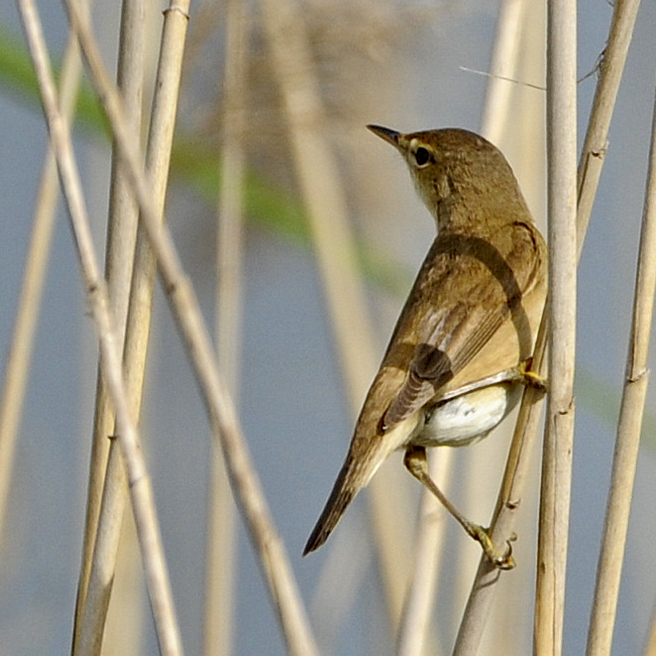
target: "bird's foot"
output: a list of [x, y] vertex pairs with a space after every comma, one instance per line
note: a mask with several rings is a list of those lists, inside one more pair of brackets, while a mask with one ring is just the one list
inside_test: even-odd
[[511, 542], [517, 538], [514, 534], [506, 541], [506, 548], [502, 554], [494, 545], [487, 529], [479, 525], [471, 524], [471, 530], [470, 535], [481, 544], [483, 551], [490, 562], [499, 570], [508, 570], [513, 569], [516, 565], [515, 561], [512, 555], [512, 546]]
[[529, 368], [532, 366], [532, 357], [519, 364], [519, 371], [521, 376], [522, 382], [525, 386], [533, 388], [543, 393], [548, 392], [548, 383], [547, 379]]
[[506, 542], [507, 548], [504, 553], [499, 552], [495, 547], [490, 536], [489, 531], [481, 526], [470, 521], [447, 499], [428, 474], [428, 467], [426, 457], [426, 451], [424, 447], [414, 445], [407, 447], [404, 458], [404, 463], [409, 472], [423, 484], [445, 507], [471, 537], [480, 543], [487, 558], [498, 570], [509, 570], [515, 567], [515, 561], [512, 555], [512, 549], [511, 542], [517, 538], [513, 535]]

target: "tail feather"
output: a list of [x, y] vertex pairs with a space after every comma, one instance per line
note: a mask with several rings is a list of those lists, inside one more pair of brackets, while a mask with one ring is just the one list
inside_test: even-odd
[[389, 434], [384, 441], [371, 441], [365, 444], [365, 449], [359, 448], [362, 444], [356, 439], [349, 450], [347, 458], [341, 469], [325, 506], [306, 544], [303, 554], [304, 556], [320, 547], [327, 539], [350, 503], [361, 489], [366, 486], [386, 457], [398, 446], [396, 433], [403, 434], [403, 431], [394, 430]]
[[[403, 447], [419, 420], [419, 413], [414, 413], [383, 434], [378, 432], [378, 414], [364, 412], [367, 408], [366, 403], [363, 411], [347, 456], [324, 508], [308, 540], [303, 553], [304, 556], [323, 545], [335, 527], [348, 506], [360, 489], [366, 486], [384, 460], [395, 450]], [[362, 415], [366, 415], [366, 420], [362, 422]]]
[[346, 482], [350, 483], [352, 468], [350, 458], [344, 464], [338, 476], [331, 493], [321, 514], [304, 548], [303, 557], [323, 545], [335, 527], [348, 506], [358, 492], [360, 488]]

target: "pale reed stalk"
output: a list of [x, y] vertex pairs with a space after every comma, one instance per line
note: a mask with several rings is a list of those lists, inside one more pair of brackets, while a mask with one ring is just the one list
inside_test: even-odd
[[620, 411], [601, 551], [599, 557], [596, 584], [586, 651], [587, 656], [608, 656], [611, 652], [613, 634], [625, 548], [646, 395], [649, 378], [648, 359], [656, 283], [656, 105], [655, 101], [648, 177], [644, 208], [636, 277], [631, 336], [629, 345], [622, 402]]
[[644, 656], [656, 656], [656, 614], [652, 619], [652, 623], [644, 652]]
[[[216, 339], [218, 364], [227, 386], [236, 404], [239, 395], [242, 319], [242, 273], [245, 175], [246, 169], [245, 148], [248, 66], [248, 42], [250, 31], [250, 20], [245, 0], [225, 0], [225, 62], [223, 76], [223, 100], [221, 174], [217, 212], [217, 244], [216, 267], [217, 282], [216, 305]], [[205, 618], [204, 628], [205, 656], [228, 656], [232, 651], [234, 624], [233, 620], [235, 601], [235, 575], [238, 565], [236, 513], [226, 465], [220, 449], [214, 449], [209, 497], [206, 567]]]
[[149, 591], [161, 652], [167, 656], [178, 656], [183, 653], [160, 536], [151, 484], [140, 447], [140, 439], [130, 411], [123, 379], [120, 344], [116, 331], [106, 288], [95, 253], [84, 200], [71, 142], [69, 129], [58, 108], [52, 72], [39, 17], [32, 0], [19, 0], [18, 4], [37, 78], [51, 141], [55, 150], [61, 179], [72, 225], [89, 303], [97, 328], [104, 372], [117, 416], [118, 439], [123, 451]]
[[[33, 226], [27, 253], [25, 269], [11, 342], [7, 355], [4, 384], [0, 404], [0, 544], [2, 540], [19, 426], [24, 400], [35, 333], [55, 220], [59, 186], [56, 161], [52, 148], [49, 144], [44, 162], [34, 212]], [[74, 113], [82, 66], [76, 37], [71, 34], [68, 41], [62, 63], [59, 102], [66, 120], [70, 122]]]
[[[414, 562], [410, 585], [407, 594], [400, 623], [397, 656], [420, 656], [428, 652], [427, 645], [431, 645], [435, 651], [443, 641], [433, 631], [434, 639], [429, 642], [438, 571], [443, 551], [445, 535], [445, 521], [448, 517], [438, 499], [428, 489], [422, 492], [414, 554]], [[448, 449], [438, 455], [433, 453], [429, 463], [431, 479], [439, 482], [441, 492], [448, 493], [452, 469], [453, 449]]]
[[549, 390], [542, 457], [542, 471], [535, 621], [535, 651], [537, 656], [560, 656], [562, 649], [563, 625], [565, 609], [565, 582], [567, 571], [567, 544], [572, 473], [572, 456], [574, 437], [574, 369], [576, 326], [576, 58], [576, 3], [571, 0], [555, 0], [549, 4], [547, 12], [547, 154], [548, 176], [549, 250], [549, 310], [551, 333], [549, 343]]
[[[72, 653], [76, 656], [100, 653], [105, 616], [114, 575], [114, 565], [118, 540], [108, 549], [96, 542], [104, 486], [114, 481], [118, 476], [119, 485], [125, 486], [122, 464], [107, 480], [105, 474], [110, 446], [109, 438], [114, 432], [115, 419], [108, 390], [99, 363], [98, 367], [92, 444], [87, 494], [87, 504], [82, 552], [82, 562], [77, 594]], [[112, 167], [105, 267], [108, 292], [122, 350], [124, 341], [138, 219], [138, 209], [127, 178], [115, 153], [112, 160]], [[127, 0], [123, 5], [119, 44], [118, 83], [129, 120], [135, 133], [140, 133], [142, 107], [144, 46], [144, 8], [142, 0]], [[109, 508], [105, 500], [103, 512], [114, 518], [120, 527], [122, 517], [122, 502]], [[90, 600], [88, 590], [92, 568], [94, 572]], [[109, 533], [103, 530], [103, 540]]]
[[[234, 406], [218, 374], [214, 350], [195, 294], [184, 272], [168, 231], [159, 221], [150, 185], [140, 164], [135, 135], [131, 134], [125, 122], [120, 100], [105, 68], [89, 26], [83, 21], [73, 5], [69, 4], [71, 22], [77, 32], [91, 77], [111, 126], [114, 137], [131, 179], [141, 212], [141, 225], [147, 234], [161, 274], [164, 288], [195, 371], [208, 411], [215, 436], [222, 446], [228, 466], [234, 493], [259, 556], [261, 566], [291, 654], [313, 656], [317, 651], [286, 552], [273, 524], [268, 507], [239, 426]], [[184, 14], [177, 5], [170, 10]]]
[[[626, 0], [615, 3], [607, 45], [601, 67], [583, 148], [579, 161], [577, 175], [578, 182], [577, 237], [579, 258], [583, 243], [606, 152], [608, 131], [633, 31], [639, 0]], [[525, 392], [518, 417], [508, 462], [492, 525], [494, 539], [503, 542], [512, 531], [517, 506], [516, 501], [522, 497], [523, 480], [528, 470], [529, 443], [537, 431], [542, 403], [537, 401], [535, 391], [530, 389]], [[493, 600], [498, 576], [482, 557], [459, 630], [453, 656], [473, 656], [477, 652]], [[546, 343], [547, 323], [545, 314], [536, 344], [533, 367], [542, 375], [546, 375], [546, 368], [542, 364]]]
[[[185, 12], [189, 3], [177, 3], [164, 13], [164, 21], [146, 157], [146, 166], [159, 221], [162, 221], [185, 40], [188, 18]], [[98, 654], [99, 642], [106, 617], [114, 574], [126, 495], [125, 474], [119, 453], [114, 443], [110, 448], [106, 475], [91, 574], [94, 592], [85, 612], [86, 639], [80, 654]], [[153, 292], [156, 273], [156, 262], [144, 233], [140, 228], [137, 233], [129, 301], [127, 326], [123, 355], [125, 380], [133, 416], [140, 417], [145, 368], [151, 321]], [[136, 124], [131, 124], [132, 133], [139, 134]]]
[[[366, 308], [367, 304], [363, 286], [359, 275], [352, 231], [348, 217], [347, 204], [337, 161], [322, 132], [325, 116], [317, 75], [312, 61], [310, 44], [302, 9], [295, 0], [261, 0], [262, 16], [278, 84], [282, 95], [296, 173], [309, 218], [314, 246], [348, 396], [355, 416], [376, 368], [377, 360], [373, 347], [374, 333]], [[375, 544], [380, 553], [381, 573], [384, 584], [391, 626], [395, 627], [399, 621], [409, 572], [406, 555], [409, 551], [410, 528], [402, 502], [402, 491], [409, 483], [409, 477], [397, 469], [390, 468], [378, 472], [369, 485]], [[397, 490], [393, 496], [388, 493], [390, 489]]]
[[483, 117], [481, 121], [481, 134], [496, 145], [501, 147], [501, 138], [505, 130], [511, 109], [512, 93], [518, 67], [525, 12], [528, 3], [524, 0], [504, 0], [500, 7], [490, 71], [491, 78], [487, 87]]
[[549, 246], [549, 311], [551, 332], [549, 343], [549, 389], [543, 449], [538, 548], [535, 636], [536, 656], [560, 656], [562, 649], [570, 501], [575, 408], [573, 391], [575, 355], [577, 242], [576, 221], [577, 200], [576, 185], [576, 45], [576, 3], [572, 0], [554, 0], [548, 4], [547, 23], [547, 135]]
[[599, 77], [593, 101], [593, 107], [587, 129], [577, 171], [578, 185], [578, 204], [577, 215], [578, 249], [580, 254], [592, 209], [608, 145], [608, 132], [633, 32], [639, 6], [641, 0], [618, 0], [613, 5], [614, 9], [607, 42], [599, 64]]

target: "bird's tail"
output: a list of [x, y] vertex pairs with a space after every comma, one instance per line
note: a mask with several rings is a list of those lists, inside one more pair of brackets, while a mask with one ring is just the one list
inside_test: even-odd
[[304, 556], [315, 550], [325, 542], [350, 503], [359, 491], [366, 486], [384, 460], [396, 449], [402, 446], [410, 430], [409, 422], [400, 424], [384, 435], [379, 434], [372, 438], [366, 438], [367, 433], [362, 426], [356, 433], [345, 462], [342, 467], [326, 504], [308, 540], [303, 553]]
[[315, 550], [324, 544], [348, 506], [363, 485], [355, 485], [354, 474], [357, 466], [350, 453], [343, 465], [324, 508], [304, 548], [303, 556]]

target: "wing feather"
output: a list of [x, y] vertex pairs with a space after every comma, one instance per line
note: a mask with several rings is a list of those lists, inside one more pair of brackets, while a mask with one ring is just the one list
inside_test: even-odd
[[[439, 395], [439, 390], [470, 364], [505, 322], [511, 320], [517, 333], [521, 353], [527, 358], [531, 354], [533, 338], [522, 300], [544, 277], [544, 244], [531, 227], [519, 222], [505, 226], [494, 237], [494, 242], [477, 237], [450, 234], [436, 239], [419, 273], [414, 289], [394, 331], [408, 340], [392, 339], [382, 367], [393, 366], [408, 367], [405, 380], [384, 414], [382, 425], [387, 430]], [[403, 363], [403, 349], [406, 353], [409, 341], [415, 346], [409, 363], [406, 355]]]

